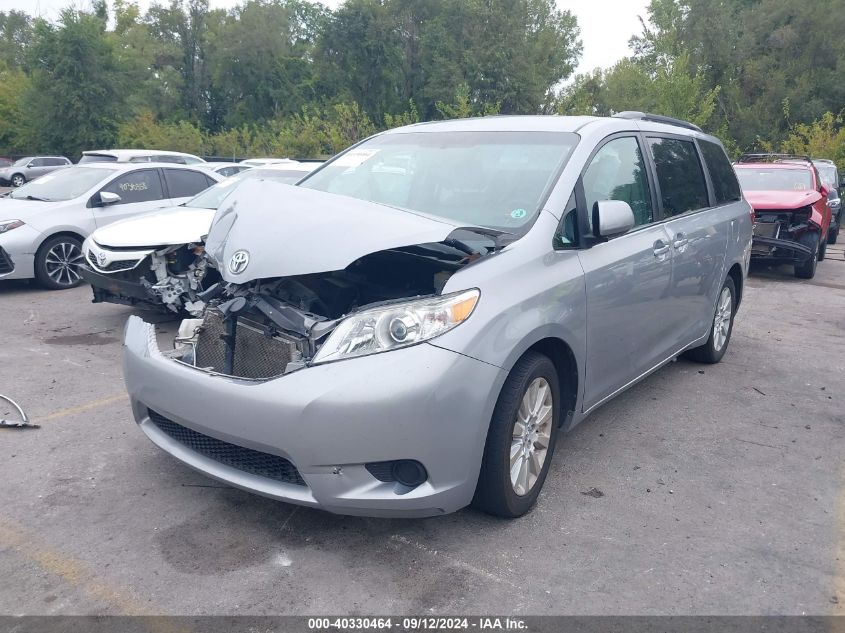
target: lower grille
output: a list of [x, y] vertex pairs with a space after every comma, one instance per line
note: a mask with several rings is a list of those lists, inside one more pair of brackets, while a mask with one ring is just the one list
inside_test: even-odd
[[[295, 342], [276, 335], [269, 335], [259, 325], [241, 317], [238, 321], [236, 331], [234, 360], [232, 376], [254, 379], [272, 378], [283, 374], [289, 362], [301, 360], [301, 353]], [[195, 362], [196, 367], [224, 373], [224, 364], [226, 349], [225, 337], [226, 325], [220, 312], [215, 310], [207, 310], [202, 327], [199, 332], [196, 343]]]
[[0, 246], [0, 275], [11, 273], [14, 269], [14, 264], [11, 259], [7, 252]]
[[280, 482], [302, 486], [306, 485], [296, 467], [289, 461], [279, 456], [261, 452], [239, 446], [210, 437], [178, 424], [156, 412], [148, 409], [148, 415], [155, 426], [164, 433], [190, 450], [228, 466], [244, 472]]

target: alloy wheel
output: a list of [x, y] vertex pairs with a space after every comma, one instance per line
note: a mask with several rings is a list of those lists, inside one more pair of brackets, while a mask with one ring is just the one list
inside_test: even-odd
[[551, 387], [545, 378], [539, 376], [531, 382], [523, 396], [517, 414], [517, 418], [514, 423], [510, 453], [510, 478], [514, 492], [521, 497], [528, 494], [533, 488], [542, 472], [547, 455], [551, 437], [553, 417], [553, 399]]
[[83, 259], [81, 251], [78, 245], [72, 242], [59, 242], [48, 251], [45, 258], [45, 266], [48, 277], [55, 283], [61, 286], [72, 286], [82, 280], [77, 268]]
[[726, 343], [730, 331], [732, 312], [732, 294], [729, 287], [724, 287], [721, 292], [714, 318], [713, 329], [713, 345], [716, 352], [720, 351]]
[[25, 180], [22, 176], [18, 175], [14, 175], [12, 179], [12, 183], [13, 187], [21, 187], [24, 183], [25, 185]]

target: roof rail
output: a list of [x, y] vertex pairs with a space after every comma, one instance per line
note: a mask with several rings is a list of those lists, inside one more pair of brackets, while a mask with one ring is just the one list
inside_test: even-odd
[[738, 162], [743, 163], [779, 162], [798, 161], [808, 162], [812, 164], [812, 160], [808, 155], [803, 155], [780, 153], [746, 153], [741, 155]]
[[692, 123], [678, 119], [662, 115], [642, 112], [638, 111], [624, 111], [611, 115], [615, 118], [634, 120], [640, 120], [671, 125], [704, 133], [700, 127]]

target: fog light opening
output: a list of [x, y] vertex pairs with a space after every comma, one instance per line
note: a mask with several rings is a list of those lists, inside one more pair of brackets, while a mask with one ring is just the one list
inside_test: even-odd
[[423, 465], [419, 462], [414, 460], [398, 460], [393, 463], [391, 472], [396, 482], [409, 488], [415, 488], [427, 480], [427, 472]]

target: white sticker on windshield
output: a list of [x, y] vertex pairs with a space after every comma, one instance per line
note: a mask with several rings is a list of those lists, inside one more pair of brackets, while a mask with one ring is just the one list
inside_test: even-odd
[[360, 149], [352, 150], [343, 155], [333, 162], [331, 166], [346, 167], [358, 167], [378, 153], [380, 149], [365, 149]]

